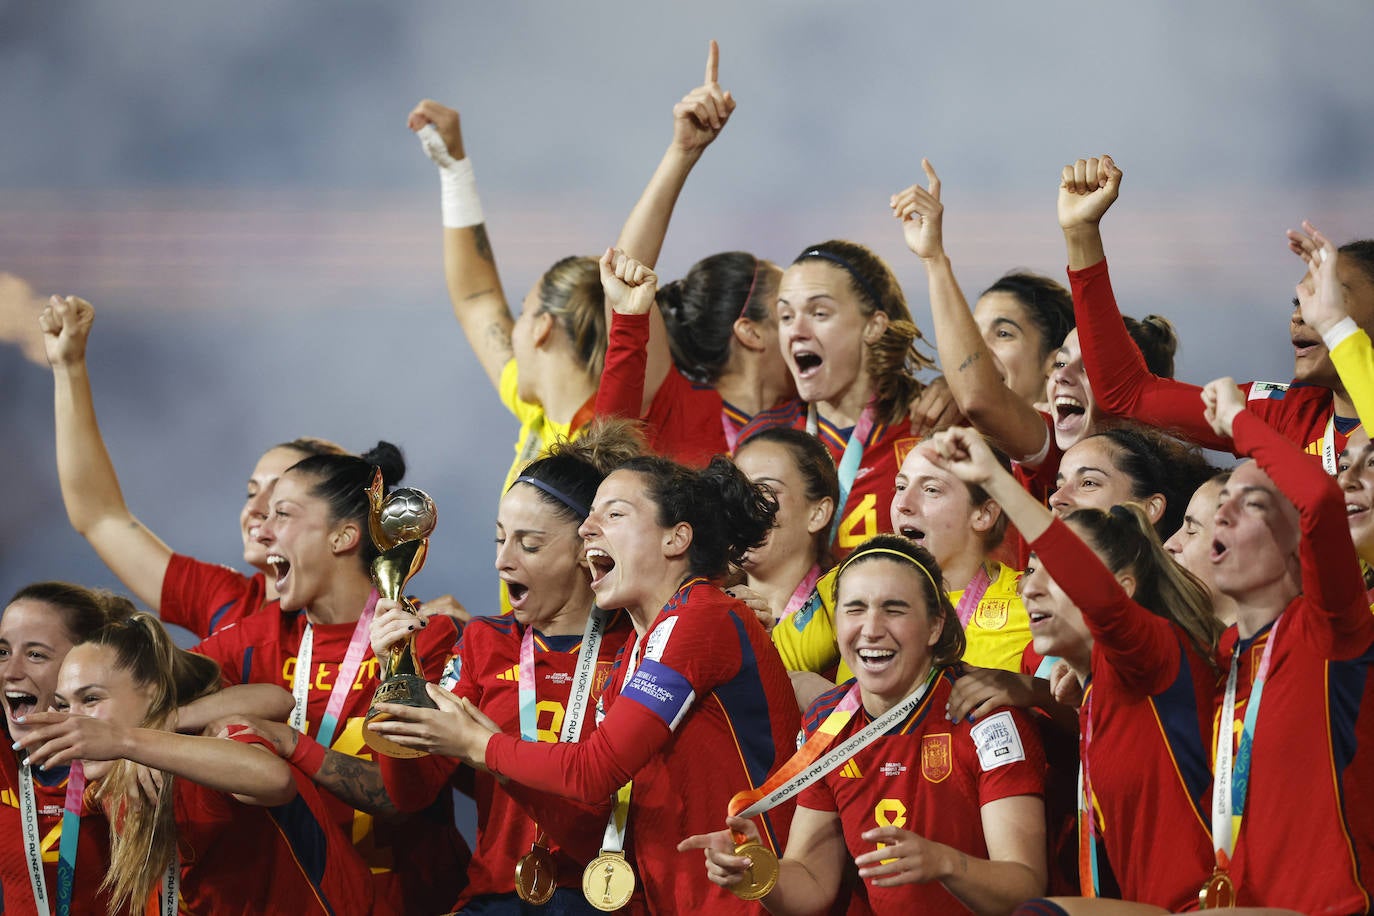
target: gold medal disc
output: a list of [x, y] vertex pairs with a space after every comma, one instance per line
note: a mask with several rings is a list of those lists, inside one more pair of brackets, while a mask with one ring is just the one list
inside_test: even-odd
[[777, 883], [779, 872], [779, 862], [774, 852], [765, 846], [757, 843], [745, 843], [736, 847], [735, 855], [747, 857], [753, 862], [741, 881], [728, 888], [738, 898], [748, 901], [755, 901], [761, 899], [773, 890]]
[[519, 859], [515, 867], [515, 889], [521, 900], [536, 905], [543, 905], [551, 899], [557, 886], [557, 867], [552, 855], [546, 847], [535, 844], [530, 851]]
[[1201, 909], [1235, 908], [1236, 898], [1234, 886], [1227, 872], [1218, 867], [1201, 889], [1198, 896]]
[[622, 853], [604, 852], [589, 863], [583, 873], [582, 885], [585, 898], [594, 907], [602, 911], [611, 912], [619, 909], [628, 903], [632, 896], [636, 885], [634, 872]]

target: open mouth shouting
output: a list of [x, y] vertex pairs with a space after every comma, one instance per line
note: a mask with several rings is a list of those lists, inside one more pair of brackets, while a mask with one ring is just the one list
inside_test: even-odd
[[37, 710], [37, 696], [33, 694], [15, 690], [5, 690], [4, 697], [6, 711], [11, 721], [17, 720]]
[[791, 355], [796, 372], [796, 376], [799, 381], [812, 379], [817, 375], [823, 363], [823, 358], [813, 351], [806, 348], [797, 348], [792, 350]]
[[278, 594], [283, 593], [289, 578], [291, 565], [287, 559], [278, 553], [268, 553], [266, 560], [274, 575], [274, 583]]
[[910, 524], [902, 524], [898, 526], [898, 533], [907, 538], [919, 544], [925, 546], [925, 531]]
[[591, 587], [594, 592], [603, 584], [615, 566], [615, 560], [603, 549], [591, 547], [586, 550], [584, 555], [591, 574]]
[[502, 576], [502, 580], [505, 584], [511, 607], [515, 610], [522, 609], [529, 595], [530, 590], [529, 586], [523, 583]]
[[1086, 422], [1086, 405], [1079, 399], [1066, 395], [1058, 395], [1052, 404], [1055, 429], [1065, 433], [1075, 433], [1082, 430]]

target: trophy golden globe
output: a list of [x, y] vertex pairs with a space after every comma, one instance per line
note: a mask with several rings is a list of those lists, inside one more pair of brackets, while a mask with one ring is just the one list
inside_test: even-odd
[[[400, 488], [385, 497], [382, 475], [378, 469], [368, 490], [370, 535], [380, 554], [372, 563], [371, 577], [381, 596], [400, 603], [414, 613], [415, 609], [403, 593], [408, 580], [419, 571], [425, 562], [429, 537], [437, 523], [437, 509], [429, 496], [416, 488]], [[393, 757], [410, 758], [426, 756], [427, 752], [397, 744], [365, 726], [391, 718], [376, 707], [384, 703], [423, 708], [438, 708], [429, 696], [415, 650], [415, 637], [412, 633], [402, 644], [393, 647], [366, 717], [363, 733], [365, 743], [376, 752]]]

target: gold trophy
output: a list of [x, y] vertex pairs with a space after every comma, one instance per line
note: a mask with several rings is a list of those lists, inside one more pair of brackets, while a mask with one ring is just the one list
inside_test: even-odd
[[[428, 539], [437, 522], [437, 509], [429, 496], [419, 489], [401, 488], [385, 497], [382, 474], [378, 469], [368, 490], [370, 535], [380, 554], [372, 563], [371, 576], [381, 596], [400, 603], [414, 613], [414, 607], [403, 594], [406, 583], [423, 567], [427, 555]], [[437, 704], [429, 697], [415, 650], [413, 633], [400, 645], [393, 647], [366, 717], [363, 733], [365, 743], [376, 752], [392, 757], [411, 758], [426, 756], [427, 752], [399, 745], [371, 730], [367, 725], [390, 717], [377, 711], [377, 704], [389, 703], [422, 708], [437, 708]]]

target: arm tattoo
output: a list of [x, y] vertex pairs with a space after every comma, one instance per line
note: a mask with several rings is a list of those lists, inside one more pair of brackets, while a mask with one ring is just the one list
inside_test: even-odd
[[965, 360], [959, 365], [958, 370], [963, 371], [970, 367], [975, 362], [980, 359], [982, 354], [979, 352], [975, 352], [967, 356]]
[[379, 765], [374, 761], [365, 760], [332, 750], [327, 750], [323, 766], [313, 778], [319, 784], [356, 809], [376, 815], [395, 815], [397, 811], [384, 786]]
[[484, 224], [478, 224], [474, 229], [474, 241], [477, 252], [484, 260], [494, 263], [494, 256], [486, 229]]

